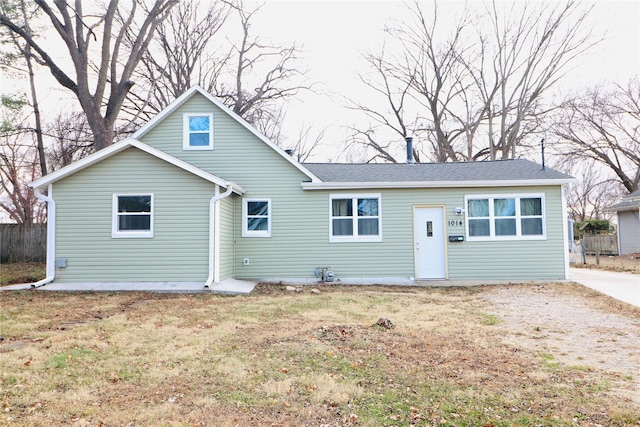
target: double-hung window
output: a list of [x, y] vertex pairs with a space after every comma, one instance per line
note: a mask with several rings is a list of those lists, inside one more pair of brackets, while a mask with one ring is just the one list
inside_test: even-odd
[[112, 238], [138, 238], [153, 237], [154, 210], [153, 205], [153, 194], [113, 194]]
[[519, 239], [545, 239], [545, 233], [544, 196], [540, 194], [524, 194], [520, 195], [466, 196], [466, 215], [468, 240]]
[[194, 113], [188, 113], [183, 115], [183, 150], [213, 150], [213, 114], [209, 113], [198, 114]]
[[244, 198], [242, 207], [243, 217], [243, 226], [242, 233], [243, 237], [271, 237], [271, 199], [258, 199]]
[[334, 242], [347, 241], [381, 241], [382, 237], [380, 208], [381, 196], [378, 194], [362, 194], [358, 195], [330, 195], [330, 241]]

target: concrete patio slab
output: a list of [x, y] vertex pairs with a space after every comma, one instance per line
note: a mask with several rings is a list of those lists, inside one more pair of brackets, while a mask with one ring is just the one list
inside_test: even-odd
[[0, 288], [5, 291], [14, 290], [26, 290], [33, 289], [39, 291], [85, 292], [103, 292], [126, 291], [173, 293], [208, 293], [234, 295], [250, 294], [256, 286], [255, 282], [228, 279], [218, 283], [214, 283], [209, 289], [205, 288], [203, 282], [129, 282], [107, 283], [62, 283], [54, 282], [34, 289], [30, 284], [26, 284], [12, 285]]

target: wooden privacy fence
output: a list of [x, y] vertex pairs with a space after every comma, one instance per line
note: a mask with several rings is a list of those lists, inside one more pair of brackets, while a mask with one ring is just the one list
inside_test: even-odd
[[46, 262], [46, 238], [47, 232], [46, 224], [32, 224], [28, 225], [20, 224], [0, 224], [0, 262], [4, 263], [19, 262]]
[[618, 255], [617, 235], [613, 234], [605, 234], [591, 235], [587, 234], [583, 236], [583, 241], [586, 254], [593, 255], [597, 254], [598, 252], [602, 255]]

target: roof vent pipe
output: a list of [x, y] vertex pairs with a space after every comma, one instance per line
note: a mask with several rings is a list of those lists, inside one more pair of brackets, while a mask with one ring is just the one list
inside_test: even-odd
[[407, 164], [412, 164], [414, 163], [413, 156], [413, 137], [405, 137], [407, 153]]

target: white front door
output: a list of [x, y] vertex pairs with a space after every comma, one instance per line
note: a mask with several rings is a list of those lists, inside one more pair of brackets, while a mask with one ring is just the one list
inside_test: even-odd
[[415, 236], [415, 249], [416, 279], [446, 279], [446, 270], [444, 217], [443, 208], [439, 207], [430, 207], [428, 208], [415, 208], [414, 224]]

